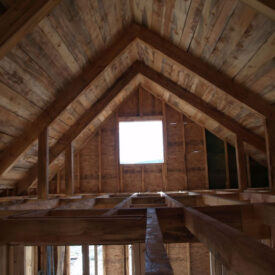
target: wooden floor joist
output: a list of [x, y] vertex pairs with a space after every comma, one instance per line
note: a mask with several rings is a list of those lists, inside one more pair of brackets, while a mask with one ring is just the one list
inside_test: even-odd
[[[114, 208], [90, 209], [83, 198], [82, 208], [74, 209], [31, 210], [27, 211], [17, 210], [0, 210], [0, 245], [12, 244], [25, 245], [70, 245], [79, 244], [83, 245], [85, 261], [83, 262], [84, 272], [88, 273], [88, 245], [95, 244], [124, 244], [145, 242], [146, 251], [145, 256], [145, 274], [174, 274], [163, 243], [192, 242], [202, 241], [226, 269], [239, 274], [273, 274], [275, 251], [255, 240], [273, 240], [273, 234], [267, 226], [274, 226], [275, 205], [271, 198], [275, 199], [275, 194], [265, 190], [265, 195], [269, 195], [270, 203], [253, 203], [247, 199], [246, 195], [264, 194], [262, 190], [258, 193], [254, 191], [239, 192], [235, 190], [202, 190], [198, 192], [190, 191], [178, 193], [172, 193], [128, 194], [127, 198], [117, 205], [113, 201], [120, 197], [108, 195], [104, 200], [107, 207], [111, 206], [109, 200], [114, 203]], [[184, 206], [188, 198], [207, 198], [208, 205], [201, 206], [203, 201], [193, 200], [193, 205]], [[129, 199], [135, 194], [134, 201], [129, 209]], [[166, 201], [166, 206], [158, 207], [160, 201]], [[113, 209], [116, 214], [104, 216]], [[217, 198], [221, 199], [218, 206], [214, 206]], [[59, 255], [59, 257], [64, 258], [64, 251]], [[150, 202], [150, 207], [143, 206]], [[63, 269], [63, 265], [59, 265], [59, 269]], [[65, 200], [77, 200], [73, 198]], [[245, 203], [241, 203], [246, 199]], [[239, 204], [235, 203], [239, 200]]]
[[219, 257], [225, 265], [231, 268], [231, 270], [239, 274], [255, 275], [260, 274], [274, 274], [274, 267], [275, 251], [256, 241], [237, 230], [230, 227], [225, 224], [194, 209], [189, 207], [186, 207], [174, 199], [166, 195], [166, 197], [170, 204], [177, 207], [183, 207], [184, 212], [185, 224], [192, 234], [207, 246], [211, 253]]
[[145, 275], [157, 275], [161, 274], [165, 275], [174, 274], [171, 266], [164, 246], [162, 234], [159, 224], [158, 219], [155, 208], [147, 208], [147, 214], [146, 235], [145, 244], [146, 248], [145, 257]]

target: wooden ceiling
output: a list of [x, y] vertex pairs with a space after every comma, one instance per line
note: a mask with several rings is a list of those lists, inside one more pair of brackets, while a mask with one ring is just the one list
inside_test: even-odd
[[[50, 1], [49, 10], [55, 5], [51, 12], [20, 40], [0, 61], [0, 155], [1, 188], [13, 187], [18, 181], [29, 181], [29, 177], [36, 174], [37, 150], [37, 136], [49, 124], [50, 144], [56, 168], [63, 165], [62, 149], [67, 138], [73, 139], [76, 149], [80, 147], [115, 108], [140, 84], [152, 92], [164, 98], [186, 115], [218, 136], [234, 145], [235, 133], [213, 117], [184, 100], [173, 96], [172, 91], [145, 76], [144, 72], [136, 71], [136, 76], [127, 80], [127, 71], [137, 59], [165, 77], [165, 83], [169, 80], [179, 87], [187, 90], [221, 113], [244, 130], [264, 141], [264, 116], [274, 112], [275, 92], [275, 31], [274, 13], [262, 13], [242, 1], [230, 0], [226, 1], [180, 0], [107, 0], [103, 1], [89, 0], [81, 0], [75, 1], [64, 0], [60, 1]], [[265, 163], [265, 153], [246, 140], [245, 146], [247, 152], [261, 163]], [[96, 105], [102, 94], [109, 104], [107, 108], [96, 109], [94, 116], [82, 123], [80, 128], [76, 127]], [[0, 33], [5, 33], [5, 17], [10, 16], [9, 9], [0, 18]], [[106, 99], [106, 92], [117, 91], [116, 97]], [[143, 25], [146, 29], [130, 24], [134, 22]]]

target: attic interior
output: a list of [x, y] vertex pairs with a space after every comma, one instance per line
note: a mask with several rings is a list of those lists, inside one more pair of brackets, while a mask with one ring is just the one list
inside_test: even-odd
[[275, 3], [270, 0], [35, 0], [0, 0], [0, 275], [140, 275], [144, 274], [207, 275], [239, 274], [244, 275], [274, 274], [275, 262], [275, 26]]

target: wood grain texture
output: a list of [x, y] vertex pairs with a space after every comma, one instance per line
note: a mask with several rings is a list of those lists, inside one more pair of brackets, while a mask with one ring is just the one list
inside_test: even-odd
[[41, 134], [39, 137], [38, 159], [38, 186], [37, 191], [39, 200], [40, 199], [46, 199], [48, 198], [49, 186], [49, 176], [48, 174], [49, 156], [48, 133], [48, 129], [46, 128]]

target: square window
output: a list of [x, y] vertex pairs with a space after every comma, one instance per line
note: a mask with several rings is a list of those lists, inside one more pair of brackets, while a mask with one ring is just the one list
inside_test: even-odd
[[161, 120], [154, 120], [152, 121], [131, 121], [119, 122], [119, 144], [120, 164], [135, 164], [158, 163], [164, 163], [163, 137], [163, 124]]

